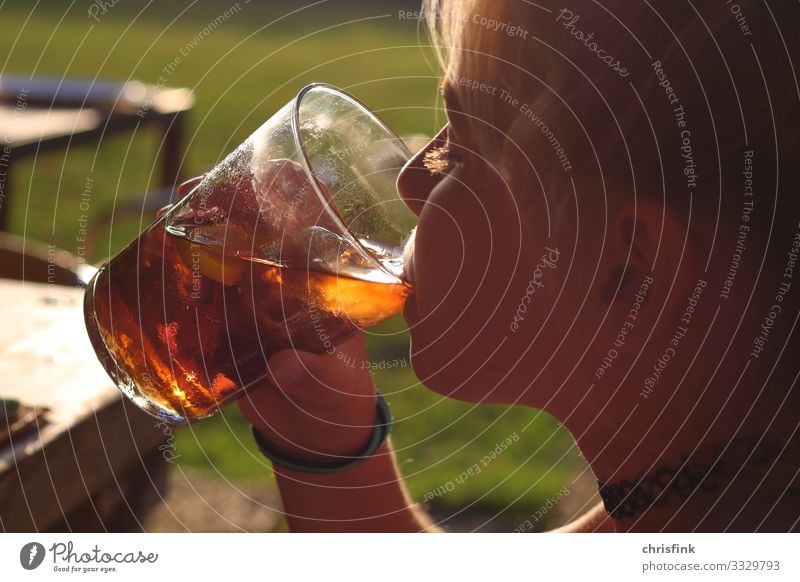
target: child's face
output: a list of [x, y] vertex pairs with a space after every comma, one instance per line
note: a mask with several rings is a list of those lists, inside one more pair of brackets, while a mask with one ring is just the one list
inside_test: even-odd
[[[460, 111], [452, 94], [444, 93], [450, 123], [405, 167], [398, 181], [399, 192], [419, 218], [410, 275], [416, 289], [403, 312], [412, 333], [411, 358], [416, 373], [430, 389], [469, 401], [500, 402], [514, 401], [525, 388], [516, 378], [535, 379], [531, 371], [546, 364], [528, 351], [543, 324], [552, 325], [555, 319], [551, 309], [569, 264], [569, 255], [548, 239], [548, 214], [537, 211], [536, 197], [542, 197], [533, 175], [516, 181], [530, 185], [516, 194], [480, 152], [480, 147], [464, 122], [467, 112]], [[554, 334], [543, 334], [536, 346], [544, 346]], [[549, 346], [539, 353], [553, 353]]]

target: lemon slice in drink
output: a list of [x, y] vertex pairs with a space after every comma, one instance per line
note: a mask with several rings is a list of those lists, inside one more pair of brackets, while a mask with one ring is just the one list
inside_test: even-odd
[[192, 231], [187, 238], [177, 239], [176, 246], [182, 258], [193, 270], [197, 270], [203, 275], [213, 280], [228, 286], [238, 284], [241, 280], [246, 265], [240, 256], [251, 248], [250, 238], [243, 229], [229, 224], [216, 225], [202, 226]]

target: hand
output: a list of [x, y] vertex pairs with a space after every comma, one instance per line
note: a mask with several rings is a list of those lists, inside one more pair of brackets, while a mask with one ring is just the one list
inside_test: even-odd
[[[372, 434], [376, 414], [375, 389], [371, 378], [363, 335], [358, 335], [338, 345], [334, 354], [319, 354], [290, 350], [278, 351], [268, 359], [268, 378], [238, 401], [245, 418], [259, 429], [275, 447], [295, 457], [316, 461], [332, 461], [330, 455], [354, 455], [364, 449]], [[182, 198], [203, 179], [204, 175], [189, 180], [177, 186], [177, 198]], [[169, 210], [168, 206], [159, 210], [158, 217]]]
[[276, 448], [294, 457], [319, 462], [333, 461], [330, 455], [356, 455], [365, 448], [371, 436], [376, 416], [375, 390], [370, 373], [363, 333], [341, 343], [334, 354], [319, 354], [290, 350], [278, 351], [268, 359], [269, 380], [250, 391], [238, 401], [245, 418], [259, 429]]

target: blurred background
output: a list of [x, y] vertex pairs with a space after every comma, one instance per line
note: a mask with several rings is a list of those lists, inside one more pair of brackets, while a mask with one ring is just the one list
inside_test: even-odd
[[[196, 102], [187, 117], [181, 175], [187, 178], [207, 171], [309, 82], [322, 81], [345, 88], [373, 108], [401, 135], [433, 135], [444, 123], [438, 91], [439, 73], [421, 21], [412, 13], [421, 9], [416, 2], [365, 1], [273, 2], [206, 0], [164, 2], [92, 1], [71, 2], [8, 0], [0, 4], [0, 75], [28, 75], [123, 81], [136, 80], [150, 84], [191, 89]], [[563, 524], [588, 503], [596, 486], [567, 434], [550, 416], [531, 409], [470, 405], [442, 398], [419, 384], [408, 363], [408, 338], [400, 317], [385, 322], [369, 339], [370, 357], [376, 366], [374, 381], [390, 402], [395, 418], [393, 437], [402, 471], [413, 494], [445, 528], [461, 531], [508, 531], [520, 526], [537, 531]], [[162, 180], [156, 164], [163, 147], [163, 134], [143, 126], [123, 135], [104, 137], [96, 144], [40, 153], [14, 165], [13, 202], [9, 207], [8, 231], [79, 254], [79, 230], [85, 228], [95, 244], [84, 258], [94, 264], [115, 253], [153, 219], [152, 204]], [[150, 531], [263, 531], [284, 529], [271, 470], [257, 453], [247, 426], [233, 405], [217, 418], [170, 432], [169, 489], [164, 505], [151, 513], [145, 525]], [[480, 461], [508, 439], [512, 441], [486, 465]]]

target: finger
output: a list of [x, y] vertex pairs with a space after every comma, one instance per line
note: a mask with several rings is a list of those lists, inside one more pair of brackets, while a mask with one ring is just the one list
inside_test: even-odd
[[299, 395], [303, 392], [313, 391], [319, 388], [339, 381], [341, 362], [327, 354], [318, 354], [288, 349], [276, 352], [268, 360], [268, 371], [270, 380], [282, 390], [290, 394]]
[[[203, 179], [205, 175], [202, 175], [186, 181], [177, 186], [176, 191], [176, 195], [178, 199], [182, 198], [196, 186]], [[166, 205], [157, 211], [156, 218], [159, 219], [171, 209], [172, 205]]]
[[252, 423], [264, 424], [266, 418], [271, 418], [273, 414], [305, 414], [349, 418], [368, 418], [374, 409], [374, 387], [368, 373], [351, 369], [335, 359], [316, 354], [291, 350], [282, 350], [271, 357], [268, 362], [268, 376], [256, 386], [251, 387], [238, 402], [245, 417]]
[[205, 176], [205, 175], [198, 176], [184, 182], [179, 185], [176, 190], [177, 197], [180, 199], [193, 189], [196, 185], [200, 183]]
[[268, 369], [270, 380], [288, 394], [300, 398], [329, 399], [334, 400], [339, 399], [344, 395], [370, 395], [374, 393], [371, 376], [365, 370], [369, 369], [363, 338], [354, 338], [342, 344], [331, 354], [320, 354], [291, 350], [281, 350], [272, 355], [268, 361]]
[[359, 368], [366, 369], [361, 364], [368, 359], [363, 334], [359, 334], [344, 341], [333, 348], [330, 352], [316, 353], [289, 349], [276, 352], [267, 360], [272, 380], [286, 389], [290, 386], [302, 382], [307, 381], [310, 376], [318, 382], [326, 379], [335, 380], [353, 375], [352, 371]]

